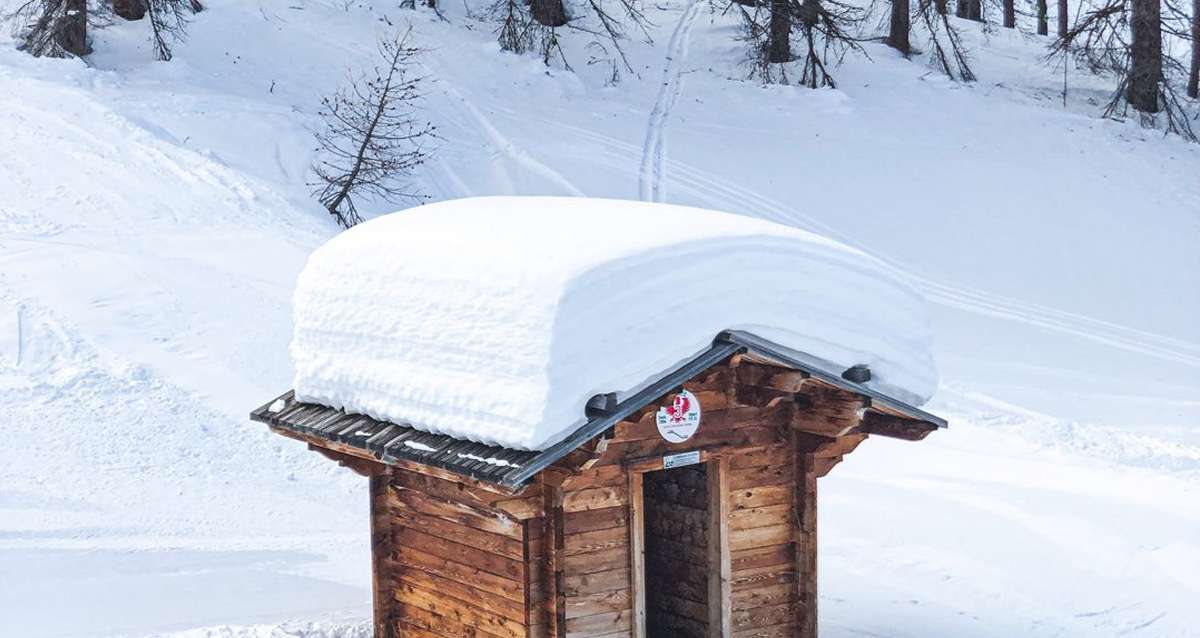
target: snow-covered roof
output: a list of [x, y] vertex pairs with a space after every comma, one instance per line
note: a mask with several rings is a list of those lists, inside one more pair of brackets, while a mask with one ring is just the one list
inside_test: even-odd
[[727, 329], [743, 330], [841, 367], [868, 364], [874, 376], [869, 386], [908, 403], [922, 404], [935, 389], [930, 323], [923, 299], [898, 274], [874, 258], [823, 237], [752, 218], [679, 206], [583, 198], [498, 197], [464, 199], [423, 206], [378, 218], [344, 232], [313, 253], [299, 279], [295, 295], [293, 354], [296, 400], [330, 406], [435, 433], [515, 449], [545, 449], [585, 424], [584, 407], [591, 396], [616, 391], [626, 396], [711, 345], [715, 335]]

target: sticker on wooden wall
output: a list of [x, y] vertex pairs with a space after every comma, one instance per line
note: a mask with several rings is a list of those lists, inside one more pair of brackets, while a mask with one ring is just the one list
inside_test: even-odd
[[660, 408], [656, 416], [656, 424], [661, 437], [668, 442], [677, 443], [690, 439], [698, 429], [701, 418], [701, 406], [695, 395], [689, 391], [683, 389], [674, 399], [671, 405]]

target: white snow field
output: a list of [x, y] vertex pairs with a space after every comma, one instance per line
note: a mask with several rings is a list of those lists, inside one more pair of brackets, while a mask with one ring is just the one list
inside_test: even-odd
[[[754, 216], [816, 232], [873, 255], [909, 277], [931, 301], [941, 384], [929, 407], [951, 425], [918, 444], [871, 440], [821, 483], [821, 618], [825, 637], [1195, 637], [1200, 619], [1200, 250], [1200, 148], [1130, 124], [1095, 119], [1109, 84], [1069, 71], [1068, 108], [1060, 106], [1061, 71], [1041, 67], [1042, 40], [963, 23], [981, 81], [960, 86], [875, 44], [837, 70], [840, 89], [815, 91], [746, 82], [736, 22], [696, 1], [647, 4], [654, 42], [628, 45], [634, 70], [613, 87], [574, 33], [566, 41], [574, 73], [497, 51], [491, 26], [468, 18], [461, 3], [444, 3], [447, 22], [385, 2], [210, 0], [171, 63], [153, 63], [144, 22], [99, 31], [91, 62], [28, 59], [0, 35], [0, 503], [0, 637], [146, 636], [358, 638], [370, 623], [365, 482], [247, 420], [247, 412], [290, 386], [291, 293], [308, 254], [338, 233], [305, 186], [320, 95], [372, 57], [376, 33], [411, 23], [422, 57], [426, 111], [443, 139], [412, 185], [437, 201], [473, 195], [578, 195], [668, 202]], [[374, 214], [405, 207], [365, 203]]]
[[378, 217], [344, 232], [314, 252], [296, 283], [292, 351], [297, 399], [478, 442], [518, 449], [546, 449], [585, 424], [585, 403], [596, 394], [619, 391], [619, 398], [640, 390], [709, 346], [723, 329], [744, 330], [840, 366], [870, 365], [873, 387], [914, 403], [924, 403], [936, 389], [930, 320], [923, 298], [895, 272], [869, 256], [803, 230], [742, 216], [687, 207], [618, 200], [553, 197], [478, 197], [433, 204]]

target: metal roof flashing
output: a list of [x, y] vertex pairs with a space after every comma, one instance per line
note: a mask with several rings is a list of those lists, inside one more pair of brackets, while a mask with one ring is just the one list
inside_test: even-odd
[[514, 450], [421, 431], [409, 424], [392, 423], [330, 407], [296, 401], [294, 391], [289, 391], [251, 412], [250, 418], [275, 428], [342, 444], [368, 452], [381, 462], [411, 461], [447, 470], [461, 475], [511, 488], [517, 488], [588, 441], [602, 434], [622, 420], [706, 370], [737, 353], [750, 353], [804, 373], [832, 386], [864, 396], [872, 402], [912, 419], [940, 428], [946, 428], [945, 420], [867, 386], [844, 378], [841, 371], [832, 363], [780, 345], [744, 331], [730, 330], [718, 334], [709, 347], [621, 401], [615, 401], [615, 395], [600, 395], [604, 401], [588, 401], [590, 410], [583, 424], [565, 438], [540, 451]]

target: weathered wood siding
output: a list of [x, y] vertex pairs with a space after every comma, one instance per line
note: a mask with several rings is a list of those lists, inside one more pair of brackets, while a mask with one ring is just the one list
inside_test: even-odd
[[[519, 495], [421, 467], [393, 468], [385, 489], [373, 488], [373, 535], [380, 550], [376, 568], [377, 619], [397, 636], [457, 638], [632, 638], [649, 608], [653, 622], [645, 635], [726, 638], [813, 638], [816, 634], [816, 479], [867, 436], [848, 433], [860, 404], [826, 389], [810, 387], [793, 373], [753, 362], [716, 367], [684, 386], [698, 397], [704, 413], [698, 433], [683, 444], [671, 444], [659, 437], [653, 415], [674, 396], [667, 396], [617, 424], [603, 441], [597, 441], [545, 472]], [[663, 455], [700, 450], [703, 464], [661, 472]], [[668, 572], [672, 588], [637, 583], [640, 577]]]
[[539, 577], [530, 568], [529, 549], [537, 549], [542, 535], [528, 520], [501, 509], [505, 497], [450, 480], [401, 471], [392, 477], [382, 505], [390, 516], [391, 545], [383, 568], [386, 582], [392, 591], [391, 624], [397, 636], [459, 638], [525, 638], [529, 635], [532, 582], [537, 587]]

